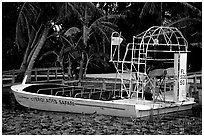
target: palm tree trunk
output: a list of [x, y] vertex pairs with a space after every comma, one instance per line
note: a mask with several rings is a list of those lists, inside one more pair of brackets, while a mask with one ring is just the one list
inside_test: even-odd
[[87, 71], [88, 66], [91, 59], [91, 56], [89, 59], [88, 54], [86, 54], [87, 56], [86, 55], [87, 59], [86, 64], [84, 71], [84, 77], [86, 77]]
[[30, 47], [31, 46], [27, 46], [26, 51], [24, 55], [23, 60], [20, 67], [19, 72], [17, 75], [16, 81], [18, 82], [22, 82], [24, 76], [27, 66], [27, 59], [29, 55], [30, 51], [29, 53]]
[[83, 77], [83, 71], [84, 57], [84, 53], [82, 52], [80, 63], [79, 77], [79, 80], [80, 82]]
[[72, 63], [70, 59], [70, 57], [68, 57], [68, 78], [70, 79], [72, 76], [71, 72], [72, 68], [71, 69]]
[[85, 7], [85, 13], [84, 17], [85, 15], [84, 19], [85, 17], [85, 21], [83, 25], [83, 42], [84, 46], [81, 53], [80, 67], [79, 74], [79, 80], [80, 82], [83, 77], [83, 71], [84, 57], [84, 51], [83, 51], [87, 46], [87, 39], [88, 41], [87, 32], [87, 25], [86, 27], [87, 23], [87, 7]]
[[38, 56], [40, 51], [42, 48], [47, 38], [49, 28], [47, 27], [46, 26], [41, 37], [35, 50], [33, 54], [26, 70], [25, 75], [29, 76], [28, 77], [26, 82], [30, 82], [31, 80], [31, 72], [34, 66], [36, 60]]

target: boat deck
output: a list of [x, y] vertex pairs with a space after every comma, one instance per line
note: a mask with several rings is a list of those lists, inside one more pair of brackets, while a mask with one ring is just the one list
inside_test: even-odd
[[159, 98], [158, 100], [154, 102], [153, 100], [146, 100], [139, 98], [140, 99], [135, 98], [127, 99], [113, 100], [113, 102], [115, 102], [123, 104], [131, 104], [135, 105], [137, 109], [142, 110], [146, 110], [162, 108], [169, 107], [184, 105], [190, 104], [194, 102], [194, 99], [192, 98], [186, 98], [188, 99], [184, 102], [179, 102], [175, 103], [173, 100], [173, 97], [172, 92], [167, 92], [167, 94], [165, 96], [165, 101], [161, 101]]
[[109, 74], [105, 73], [107, 74], [86, 74], [86, 77], [89, 78], [104, 78], [115, 79], [119, 79], [123, 78], [126, 79], [130, 79], [130, 73], [125, 73], [118, 75], [120, 74], [114, 73], [107, 73]]

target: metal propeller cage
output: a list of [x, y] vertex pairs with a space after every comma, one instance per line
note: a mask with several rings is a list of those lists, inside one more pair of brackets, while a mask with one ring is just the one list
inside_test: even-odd
[[[148, 76], [149, 72], [153, 69], [163, 69], [171, 68], [174, 64], [174, 53], [186, 53], [188, 49], [188, 44], [186, 40], [182, 34], [177, 28], [173, 27], [154, 26], [136, 36], [133, 36], [133, 42], [127, 44], [125, 53], [121, 54], [120, 46], [121, 42], [121, 34], [114, 32], [111, 37], [112, 42], [111, 43], [111, 60], [116, 68], [117, 74], [121, 80], [121, 92], [126, 92], [130, 98], [133, 94], [131, 93], [136, 93], [136, 97], [138, 98], [141, 92], [141, 98], [144, 98], [144, 88], [150, 81], [150, 77]], [[166, 71], [173, 71], [170, 69]], [[122, 93], [121, 96], [122, 98]]]

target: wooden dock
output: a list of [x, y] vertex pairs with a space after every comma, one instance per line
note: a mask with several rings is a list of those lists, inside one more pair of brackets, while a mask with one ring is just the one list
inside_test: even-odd
[[[37, 69], [33, 69], [31, 75], [31, 83], [41, 83], [45, 82], [50, 83], [52, 82], [57, 83], [61, 83], [63, 78], [64, 76], [65, 78], [65, 75], [60, 68], [35, 68]], [[19, 73], [19, 70], [10, 70], [8, 71], [3, 71], [2, 76], [2, 85], [3, 89], [5, 87], [9, 87], [16, 84], [20, 84], [16, 82], [16, 78], [18, 73]]]
[[[52, 82], [59, 83], [59, 82], [61, 83], [64, 77], [66, 77], [64, 73], [62, 72], [61, 68], [55, 67], [51, 68], [37, 68], [32, 70], [31, 77], [31, 83], [41, 83], [46, 82], [50, 83]], [[2, 78], [2, 85], [3, 87], [7, 87], [16, 84], [20, 84], [15, 81], [19, 70], [11, 70], [7, 71], [3, 71]], [[188, 79], [188, 83], [190, 86], [194, 86], [196, 90], [202, 88], [202, 73], [200, 72], [195, 72], [193, 73], [188, 73], [187, 77]], [[65, 81], [65, 83], [69, 83], [69, 81]], [[96, 74], [99, 76], [101, 75]], [[98, 79], [98, 77], [95, 78]], [[104, 82], [104, 80], [101, 81]]]
[[192, 93], [192, 97], [194, 97], [196, 102], [200, 105], [202, 105], [202, 73], [201, 71], [199, 72], [188, 73], [187, 77], [188, 79], [189, 88], [189, 92]]

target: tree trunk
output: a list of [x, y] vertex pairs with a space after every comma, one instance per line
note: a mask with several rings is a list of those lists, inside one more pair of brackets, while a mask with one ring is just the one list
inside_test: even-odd
[[83, 50], [87, 47], [88, 35], [87, 37], [88, 32], [87, 34], [87, 28], [89, 28], [85, 25], [89, 25], [87, 23], [87, 16], [88, 18], [87, 13], [87, 7], [85, 7], [85, 13], [84, 18], [85, 18], [83, 26], [83, 41], [84, 47], [82, 47], [81, 56], [80, 65], [79, 76], [79, 80], [80, 82], [83, 77], [83, 71], [84, 57], [84, 51]]
[[86, 77], [88, 65], [90, 60], [88, 58], [87, 60], [84, 72], [84, 77]]
[[69, 56], [68, 59], [68, 78], [70, 79], [72, 76], [71, 69], [72, 71], [71, 65], [72, 67], [72, 63]]
[[21, 66], [18, 73], [16, 78], [15, 81], [18, 82], [22, 82], [22, 80], [23, 80], [26, 69], [26, 65], [24, 64], [22, 65]]
[[30, 47], [28, 46], [26, 49], [26, 51], [24, 55], [23, 60], [20, 67], [19, 72], [17, 75], [16, 82], [22, 82], [24, 76], [27, 66], [27, 59], [29, 55], [30, 51]]
[[84, 77], [86, 77], [87, 71], [88, 66], [90, 61], [92, 57], [90, 57], [92, 56], [88, 57], [88, 54], [86, 54], [87, 59], [86, 64], [84, 71]]
[[83, 71], [84, 57], [84, 53], [82, 52], [81, 58], [82, 57], [80, 61], [80, 65], [79, 76], [79, 80], [80, 82], [83, 77]]
[[44, 44], [47, 38], [49, 28], [47, 27], [46, 26], [41, 37], [35, 50], [31, 58], [25, 73], [25, 75], [29, 76], [28, 77], [26, 82], [31, 82], [31, 73], [34, 66], [36, 60], [38, 56], [40, 51]]

